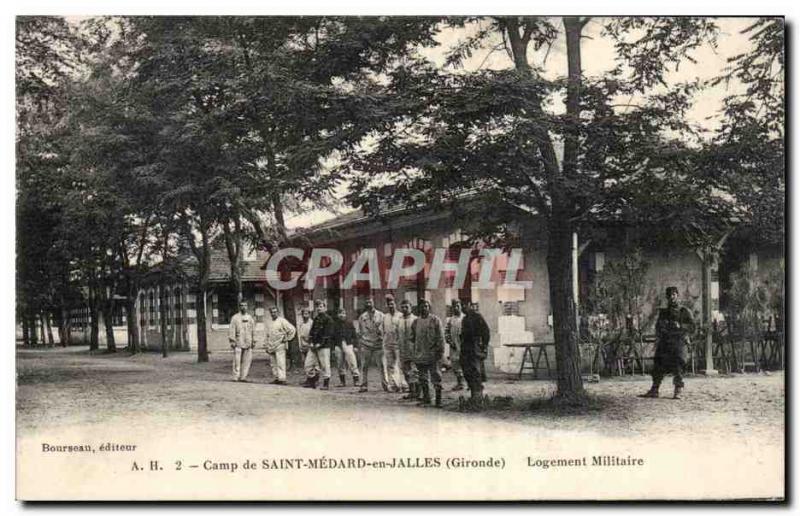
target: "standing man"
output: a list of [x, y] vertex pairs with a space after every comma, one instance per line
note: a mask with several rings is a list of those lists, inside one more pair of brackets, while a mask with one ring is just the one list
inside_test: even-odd
[[311, 318], [310, 310], [304, 307], [301, 311], [301, 320], [298, 326], [297, 330], [299, 342], [299, 347], [304, 365], [306, 354], [310, 348], [311, 344], [310, 339], [310, 333], [313, 322]]
[[286, 385], [286, 353], [288, 349], [289, 342], [293, 339], [296, 333], [294, 326], [285, 319], [279, 315], [277, 307], [274, 306], [269, 309], [271, 320], [266, 324], [265, 339], [265, 349], [268, 354], [272, 368], [273, 379], [272, 384], [282, 385]]
[[375, 359], [381, 366], [381, 382], [384, 390], [388, 392], [388, 382], [387, 373], [383, 365], [383, 320], [384, 314], [374, 308], [374, 301], [371, 297], [366, 299], [365, 304], [365, 310], [358, 319], [359, 324], [358, 333], [362, 367], [363, 369], [363, 382], [358, 392], [366, 392], [368, 389], [368, 373], [370, 365]]
[[477, 305], [470, 303], [469, 308], [461, 322], [461, 337], [460, 360], [462, 370], [468, 387], [470, 391], [470, 400], [473, 410], [481, 407], [483, 395], [483, 383], [485, 379], [485, 373], [483, 362], [487, 356], [490, 337], [490, 330], [487, 323], [477, 309]]
[[255, 326], [255, 322], [253, 318], [248, 312], [248, 307], [247, 302], [241, 301], [239, 305], [239, 312], [232, 317], [229, 326], [229, 340], [231, 348], [234, 350], [233, 369], [233, 381], [237, 381], [246, 382], [252, 360], [252, 353], [255, 342], [255, 337], [254, 332]]
[[387, 311], [384, 315], [383, 322], [383, 348], [382, 365], [383, 369], [386, 373], [389, 389], [394, 392], [399, 392], [403, 391], [407, 388], [400, 372], [400, 365], [398, 333], [399, 325], [401, 314], [396, 308], [395, 300], [393, 294], [386, 294], [386, 301]]
[[685, 364], [685, 346], [696, 325], [688, 308], [680, 306], [678, 302], [678, 289], [672, 285], [666, 289], [668, 307], [660, 309], [656, 325], [656, 335], [657, 339], [652, 376], [652, 386], [649, 391], [639, 397], [654, 398], [659, 397], [659, 388], [665, 374], [673, 374], [674, 393], [672, 398], [680, 400], [680, 393], [684, 386], [682, 375], [682, 371]]
[[461, 301], [457, 299], [453, 299], [451, 305], [452, 315], [447, 318], [445, 329], [445, 343], [444, 362], [446, 366], [450, 367], [455, 375], [457, 383], [452, 390], [457, 391], [463, 390], [464, 386], [463, 375], [460, 360], [461, 334], [461, 327], [464, 316], [462, 309]]
[[430, 384], [432, 382], [435, 392], [435, 406], [439, 409], [442, 405], [441, 390], [442, 392], [440, 365], [444, 350], [444, 340], [442, 323], [438, 317], [430, 313], [430, 303], [424, 299], [419, 302], [419, 317], [412, 323], [412, 338], [414, 345], [414, 359], [419, 375], [419, 382], [423, 396], [420, 405], [431, 405]]
[[416, 366], [414, 362], [414, 342], [412, 336], [412, 326], [417, 317], [411, 313], [411, 303], [405, 298], [400, 305], [401, 316], [398, 325], [398, 338], [399, 358], [404, 379], [408, 386], [409, 393], [402, 399], [409, 400], [414, 400], [419, 398], [419, 391]]
[[322, 373], [323, 384], [322, 389], [328, 390], [331, 376], [330, 365], [330, 351], [334, 344], [334, 321], [327, 312], [327, 302], [323, 299], [317, 299], [314, 303], [315, 314], [310, 332], [310, 340], [311, 344], [305, 360], [306, 381], [302, 386], [315, 389]]
[[346, 387], [346, 375], [348, 371], [352, 374], [354, 386], [359, 386], [360, 380], [355, 350], [355, 345], [357, 341], [357, 334], [353, 324], [347, 318], [347, 314], [345, 308], [340, 308], [335, 321], [334, 332], [335, 337], [334, 342], [340, 382], [340, 387]]

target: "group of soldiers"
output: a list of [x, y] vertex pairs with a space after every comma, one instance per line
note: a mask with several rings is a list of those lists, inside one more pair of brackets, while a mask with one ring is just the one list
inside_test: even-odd
[[[455, 378], [454, 392], [469, 388], [471, 403], [477, 406], [483, 398], [483, 385], [486, 379], [484, 363], [488, 350], [490, 335], [489, 327], [474, 304], [453, 300], [449, 316], [444, 321], [432, 313], [429, 300], [421, 300], [414, 315], [410, 301], [403, 299], [398, 307], [395, 298], [390, 294], [385, 297], [385, 313], [376, 309], [374, 299], [366, 299], [363, 311], [355, 324], [348, 319], [344, 307], [329, 313], [325, 299], [315, 299], [313, 312], [303, 308], [297, 328], [279, 314], [276, 307], [270, 307], [270, 320], [265, 327], [264, 346], [269, 358], [274, 379], [271, 384], [286, 385], [286, 354], [290, 343], [297, 334], [306, 377], [303, 387], [327, 390], [331, 388], [331, 363], [334, 358], [338, 369], [339, 387], [346, 387], [348, 375], [362, 393], [370, 389], [370, 367], [378, 368], [383, 391], [403, 393], [402, 400], [415, 401], [424, 406], [442, 407], [442, 371], [451, 371]], [[248, 312], [248, 304], [243, 302], [230, 322], [229, 339], [234, 352], [233, 375], [235, 381], [246, 381], [255, 345], [255, 320]]]
[[[316, 388], [321, 381], [321, 390], [330, 390], [332, 354], [338, 367], [339, 387], [346, 387], [348, 374], [361, 393], [369, 390], [369, 373], [371, 366], [380, 366], [380, 384], [385, 391], [405, 393], [403, 400], [418, 400], [420, 405], [442, 407], [442, 371], [452, 371], [456, 381], [453, 391], [463, 390], [465, 382], [470, 392], [469, 406], [480, 407], [483, 400], [483, 384], [486, 380], [484, 365], [490, 338], [489, 327], [474, 304], [453, 300], [450, 312], [444, 322], [431, 312], [430, 302], [424, 299], [418, 303], [416, 316], [412, 311], [411, 303], [404, 298], [398, 309], [394, 297], [390, 294], [385, 297], [385, 312], [377, 311], [373, 298], [365, 299], [365, 309], [357, 319], [357, 328], [348, 318], [344, 308], [329, 314], [325, 299], [314, 300], [314, 313], [304, 308], [297, 328], [280, 315], [276, 307], [269, 308], [271, 319], [266, 326], [264, 347], [269, 357], [275, 384], [286, 385], [286, 355], [290, 342], [298, 335], [300, 348], [304, 356], [305, 387]], [[661, 382], [666, 374], [672, 374], [674, 387], [673, 398], [679, 399], [684, 385], [682, 376], [687, 342], [694, 329], [693, 317], [688, 309], [679, 305], [677, 288], [669, 286], [666, 290], [667, 307], [660, 309], [656, 325], [657, 341], [654, 360], [652, 387], [642, 397], [657, 399]], [[248, 312], [248, 306], [244, 301], [230, 322], [229, 339], [234, 352], [233, 375], [235, 381], [246, 381], [255, 345], [255, 320]]]

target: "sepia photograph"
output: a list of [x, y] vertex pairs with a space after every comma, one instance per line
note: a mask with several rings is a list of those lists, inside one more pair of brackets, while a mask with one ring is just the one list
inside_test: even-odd
[[781, 504], [787, 501], [786, 184], [786, 21], [783, 16], [415, 15], [14, 15], [14, 224], [14, 295], [15, 495], [18, 501], [482, 501], [742, 501]]

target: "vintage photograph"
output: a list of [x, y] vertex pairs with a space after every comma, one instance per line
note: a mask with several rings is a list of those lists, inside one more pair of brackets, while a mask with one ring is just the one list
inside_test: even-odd
[[786, 499], [786, 281], [785, 21], [783, 17], [601, 16], [65, 16], [17, 15], [15, 20], [16, 498], [22, 501], [749, 501], [780, 503]]

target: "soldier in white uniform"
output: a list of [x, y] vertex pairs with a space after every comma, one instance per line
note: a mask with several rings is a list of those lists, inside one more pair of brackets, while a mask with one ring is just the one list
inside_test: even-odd
[[310, 333], [313, 322], [310, 314], [310, 310], [304, 307], [301, 311], [301, 319], [298, 325], [297, 330], [299, 342], [299, 348], [302, 355], [303, 363], [305, 363], [306, 354], [311, 347]]
[[255, 342], [254, 337], [255, 323], [254, 319], [248, 312], [248, 304], [244, 301], [240, 303], [240, 311], [231, 318], [229, 329], [229, 340], [231, 348], [234, 350], [233, 369], [233, 381], [246, 381], [252, 361], [252, 353]]
[[358, 330], [359, 345], [361, 356], [362, 377], [363, 382], [360, 388], [360, 392], [366, 392], [368, 389], [368, 379], [369, 367], [376, 358], [381, 367], [381, 383], [384, 390], [388, 391], [388, 380], [385, 368], [383, 366], [383, 313], [375, 309], [373, 298], [367, 298], [365, 302], [365, 310], [358, 318]]
[[288, 344], [294, 337], [296, 333], [295, 327], [283, 317], [279, 316], [277, 307], [269, 308], [271, 319], [266, 325], [265, 338], [265, 348], [268, 354], [272, 368], [273, 379], [272, 384], [282, 385], [286, 385], [286, 352], [288, 348]]
[[461, 301], [457, 299], [453, 299], [451, 304], [452, 314], [446, 321], [445, 330], [445, 347], [443, 363], [446, 367], [451, 369], [455, 375], [457, 383], [452, 390], [457, 391], [464, 389], [464, 378], [460, 362], [461, 332], [461, 327], [464, 314], [461, 309]]
[[389, 390], [396, 392], [405, 391], [407, 387], [400, 370], [399, 339], [399, 326], [402, 315], [396, 308], [395, 300], [393, 295], [387, 293], [386, 298], [387, 309], [383, 319], [383, 347], [382, 366], [386, 374]]

